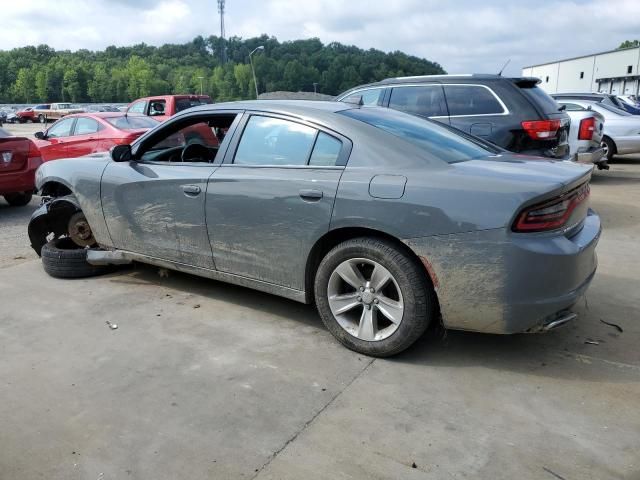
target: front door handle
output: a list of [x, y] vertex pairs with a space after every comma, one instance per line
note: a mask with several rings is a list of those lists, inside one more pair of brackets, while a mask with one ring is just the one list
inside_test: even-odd
[[184, 193], [189, 196], [196, 196], [201, 192], [201, 188], [199, 186], [195, 185], [184, 185], [182, 188]]
[[300, 197], [304, 200], [309, 201], [317, 201], [323, 198], [323, 192], [319, 190], [309, 189], [302, 189], [299, 193]]

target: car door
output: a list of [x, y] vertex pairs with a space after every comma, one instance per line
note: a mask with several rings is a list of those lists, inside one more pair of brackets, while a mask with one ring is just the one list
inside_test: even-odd
[[[188, 143], [182, 130], [201, 124], [208, 127], [208, 120], [200, 118], [196, 122], [177, 131], [173, 130], [175, 123], [157, 131], [147, 141], [152, 143], [144, 148], [137, 160], [109, 163], [104, 171], [101, 184], [101, 192], [104, 216], [113, 244], [117, 248], [181, 264], [210, 269], [215, 268], [205, 221], [205, 196], [208, 179], [221, 161], [215, 162], [215, 153], [211, 157], [188, 161], [181, 161], [181, 154]], [[216, 145], [209, 145], [211, 152], [225, 152], [228, 140], [218, 147], [216, 138]]]
[[72, 133], [75, 120], [75, 118], [66, 118], [58, 121], [49, 128], [45, 133], [44, 141], [38, 143], [42, 158], [46, 161], [68, 157], [67, 143]]
[[350, 151], [350, 142], [337, 134], [284, 116], [253, 113], [246, 115], [243, 124], [228, 151], [223, 164], [210, 178], [207, 189], [206, 217], [216, 268], [220, 271], [298, 290], [304, 290], [306, 260], [315, 241], [328, 230], [338, 184]]
[[489, 140], [502, 124], [505, 116], [509, 114], [507, 107], [493, 90], [487, 86], [483, 85], [457, 84], [444, 84], [444, 90], [449, 112], [449, 117], [451, 125], [463, 131]]
[[85, 117], [77, 117], [72, 135], [66, 140], [67, 157], [78, 157], [94, 153], [99, 150], [100, 141], [98, 137], [98, 133], [101, 127], [96, 119]]
[[442, 86], [438, 83], [428, 83], [424, 84], [394, 86], [391, 90], [388, 100], [387, 107], [397, 110], [449, 124], [449, 120], [447, 106]]

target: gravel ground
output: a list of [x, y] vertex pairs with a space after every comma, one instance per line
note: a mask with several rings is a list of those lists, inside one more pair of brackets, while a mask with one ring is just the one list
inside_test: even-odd
[[0, 196], [0, 269], [16, 265], [37, 258], [37, 256], [31, 248], [29, 244], [27, 233], [27, 225], [32, 212], [36, 210], [39, 205], [40, 198], [35, 196], [30, 204], [24, 207], [11, 207]]

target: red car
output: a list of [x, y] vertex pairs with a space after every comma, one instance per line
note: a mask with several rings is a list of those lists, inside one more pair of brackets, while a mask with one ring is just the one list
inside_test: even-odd
[[35, 188], [35, 172], [42, 162], [38, 149], [30, 139], [12, 136], [6, 131], [0, 128], [0, 193], [11, 206], [24, 206], [30, 202]]
[[118, 112], [101, 112], [97, 113], [85, 113], [69, 115], [57, 121], [49, 128], [43, 132], [36, 132], [36, 144], [40, 150], [43, 161], [84, 156], [93, 153], [109, 151], [115, 145], [130, 143], [150, 129], [156, 126], [159, 122], [149, 117], [138, 115], [129, 115]]
[[193, 95], [167, 95], [141, 98], [134, 101], [127, 107], [127, 113], [131, 113], [140, 114], [152, 117], [160, 121], [165, 121], [175, 114], [192, 107], [202, 105], [214, 103], [208, 95]]

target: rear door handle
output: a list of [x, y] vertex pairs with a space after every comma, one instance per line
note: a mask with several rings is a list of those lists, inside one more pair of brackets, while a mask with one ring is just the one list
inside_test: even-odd
[[299, 191], [299, 193], [300, 197], [305, 200], [310, 201], [317, 201], [323, 198], [323, 192], [319, 190], [309, 189], [303, 189]]
[[196, 196], [201, 192], [201, 188], [199, 186], [195, 185], [184, 185], [182, 188], [184, 193], [189, 196]]

